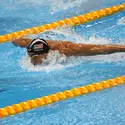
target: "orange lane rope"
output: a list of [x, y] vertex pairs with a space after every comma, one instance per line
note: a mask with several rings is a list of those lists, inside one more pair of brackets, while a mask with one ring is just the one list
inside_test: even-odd
[[108, 7], [110, 8], [103, 8], [103, 9], [91, 12], [81, 15], [79, 15], [74, 17], [63, 19], [65, 20], [60, 20], [56, 22], [53, 22], [49, 24], [45, 24], [41, 26], [38, 26], [27, 29], [22, 30], [15, 32], [14, 32], [0, 36], [0, 43], [9, 41], [13, 39], [14, 38], [18, 38], [20, 36], [30, 35], [34, 34], [38, 34], [38, 33], [46, 31], [51, 30], [57, 27], [69, 24], [73, 26], [76, 25], [83, 24], [91, 21], [96, 20], [103, 17], [108, 16], [121, 11], [125, 9], [125, 3], [119, 5]]
[[117, 77], [113, 79], [108, 79], [110, 80], [103, 81], [96, 83], [91, 84], [89, 85], [78, 87], [79, 88], [74, 88], [70, 90], [66, 90], [62, 92], [58, 92], [54, 94], [51, 94], [47, 96], [39, 97], [41, 98], [36, 98], [32, 100], [29, 100], [25, 102], [21, 102], [18, 104], [14, 104], [11, 106], [7, 106], [3, 108], [0, 108], [0, 118], [5, 117], [7, 116], [16, 114], [22, 112], [35, 108], [49, 104], [63, 100], [70, 98], [71, 98], [85, 94], [89, 93], [94, 92], [108, 88], [110, 88], [117, 85], [124, 84], [125, 84], [125, 76], [120, 76], [122, 77]]

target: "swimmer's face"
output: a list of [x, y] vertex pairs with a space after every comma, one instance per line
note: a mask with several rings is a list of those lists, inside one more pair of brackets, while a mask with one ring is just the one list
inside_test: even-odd
[[47, 56], [47, 54], [38, 54], [40, 55], [35, 55], [31, 57], [30, 56], [31, 62], [32, 64], [37, 65], [42, 64], [44, 58], [45, 60]]

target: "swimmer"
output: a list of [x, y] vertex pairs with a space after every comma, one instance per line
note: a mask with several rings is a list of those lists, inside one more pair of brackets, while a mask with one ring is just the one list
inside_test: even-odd
[[44, 58], [46, 60], [48, 53], [51, 53], [51, 51], [57, 50], [62, 54], [66, 55], [67, 56], [89, 56], [101, 54], [109, 54], [117, 52], [125, 52], [125, 46], [119, 45], [113, 45], [115, 44], [107, 45], [101, 45], [91, 44], [73, 43], [68, 41], [64, 41], [46, 40], [40, 38], [32, 39], [21, 37], [17, 39], [13, 39], [12, 42], [15, 46], [19, 46], [27, 49], [28, 57], [29, 55], [32, 64], [37, 65], [42, 63]]

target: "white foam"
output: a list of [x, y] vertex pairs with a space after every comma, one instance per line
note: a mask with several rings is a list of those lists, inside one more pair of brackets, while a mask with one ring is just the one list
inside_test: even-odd
[[24, 69], [28, 70], [29, 71], [48, 71], [46, 72], [54, 70], [63, 69], [65, 67], [69, 67], [73, 65], [77, 65], [78, 63], [78, 59], [76, 63], [75, 58], [76, 57], [72, 57], [68, 58], [64, 55], [59, 53], [59, 51], [52, 51], [48, 54], [47, 59], [44, 59], [42, 64], [41, 65], [33, 66], [35, 65], [31, 64], [30, 59], [28, 56], [29, 55], [26, 55], [23, 57], [22, 58], [19, 62], [20, 66]]
[[44, 71], [48, 72], [50, 71], [59, 70], [63, 69], [67, 67], [71, 67], [77, 65], [81, 63], [88, 63], [86, 62], [93, 63], [106, 63], [117, 62], [117, 63], [121, 62], [125, 60], [125, 53], [116, 53], [108, 55], [100, 55], [92, 56], [76, 57], [66, 57], [66, 56], [61, 54], [57, 51], [52, 51], [54, 52], [49, 53], [48, 57], [43, 62], [43, 64], [36, 66], [34, 66], [34, 65], [30, 63], [30, 59], [27, 55], [23, 57], [22, 58], [19, 62], [19, 63], [22, 68], [27, 70], [28, 71]]
[[117, 24], [120, 25], [125, 25], [125, 16], [123, 17], [122, 17], [118, 20]]

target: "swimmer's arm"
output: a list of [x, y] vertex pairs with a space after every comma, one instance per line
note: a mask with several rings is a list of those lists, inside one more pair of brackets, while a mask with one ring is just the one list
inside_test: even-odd
[[69, 42], [58, 41], [58, 42], [53, 43], [52, 46], [53, 44], [52, 49], [54, 50], [58, 50], [63, 54], [67, 55], [68, 56], [87, 56], [101, 54], [108, 54], [116, 52], [125, 52], [125, 46], [117, 45], [103, 45], [87, 44], [80, 44]]
[[21, 37], [17, 39], [13, 39], [12, 41], [13, 45], [18, 46], [24, 48], [26, 48], [29, 44], [30, 42], [31, 44], [32, 39]]
[[[92, 55], [105, 54], [109, 54], [117, 52], [125, 52], [125, 46], [112, 44], [106, 45], [97, 45], [89, 44], [91, 45], [87, 44], [85, 45], [81, 45], [81, 50], [83, 49], [82, 48], [84, 49], [85, 47], [85, 51], [83, 53], [85, 53], [87, 55]], [[82, 52], [83, 51], [81, 51], [80, 54], [82, 54]]]

